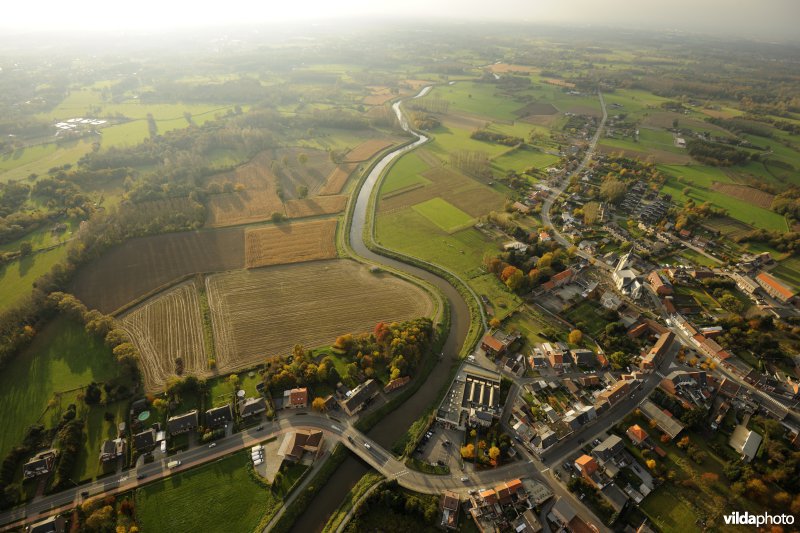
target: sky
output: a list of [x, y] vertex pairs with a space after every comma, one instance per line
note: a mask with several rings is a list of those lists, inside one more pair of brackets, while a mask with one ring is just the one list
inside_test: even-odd
[[800, 0], [298, 0], [261, 0], [193, 0], [139, 0], [132, 2], [109, 0], [40, 0], [33, 2], [10, 2], [2, 9], [0, 30], [24, 32], [61, 30], [76, 31], [138, 30], [153, 31], [233, 24], [245, 24], [337, 18], [352, 19], [382, 17], [446, 19], [507, 20], [549, 24], [673, 30], [771, 40], [799, 40]]

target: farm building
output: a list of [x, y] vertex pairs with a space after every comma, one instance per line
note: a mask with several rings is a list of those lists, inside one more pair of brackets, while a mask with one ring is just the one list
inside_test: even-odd
[[226, 425], [233, 420], [233, 416], [230, 404], [225, 404], [225, 405], [207, 410], [205, 414], [205, 425], [207, 429], [215, 429]]
[[797, 290], [789, 286], [766, 272], [761, 272], [756, 276], [756, 280], [769, 295], [783, 302], [787, 302], [793, 298], [797, 294]]
[[193, 410], [186, 413], [169, 418], [167, 422], [167, 430], [171, 436], [191, 431], [197, 428], [198, 424], [198, 410]]
[[456, 376], [450, 388], [437, 411], [437, 418], [441, 421], [462, 429], [466, 427], [467, 422], [477, 425], [490, 425], [492, 420], [501, 414], [500, 391], [501, 379], [498, 373], [470, 364], [465, 364]]
[[641, 404], [640, 409], [643, 415], [650, 421], [655, 420], [656, 427], [673, 439], [684, 429], [684, 426], [671, 415], [664, 411], [650, 400], [646, 400]]

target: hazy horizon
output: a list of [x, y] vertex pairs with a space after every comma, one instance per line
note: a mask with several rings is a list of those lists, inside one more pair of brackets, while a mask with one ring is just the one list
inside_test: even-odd
[[0, 26], [3, 31], [19, 34], [48, 32], [81, 34], [122, 30], [132, 32], [157, 32], [189, 30], [194, 28], [323, 21], [331, 19], [353, 21], [394, 17], [405, 20], [422, 16], [431, 21], [496, 21], [582, 27], [587, 26], [645, 30], [679, 31], [711, 35], [775, 41], [800, 41], [800, 34], [795, 27], [800, 17], [800, 3], [795, 0], [776, 0], [748, 1], [735, 5], [725, 0], [672, 0], [668, 2], [645, 2], [633, 0], [497, 0], [489, 4], [476, 0], [412, 0], [378, 3], [366, 0], [342, 0], [334, 2], [317, 0], [289, 4], [253, 6], [242, 0], [229, 0], [222, 11], [219, 3], [199, 0], [188, 9], [185, 4], [148, 0], [119, 7], [97, 0], [78, 0], [69, 3], [46, 0], [33, 4], [17, 3], [6, 7]]

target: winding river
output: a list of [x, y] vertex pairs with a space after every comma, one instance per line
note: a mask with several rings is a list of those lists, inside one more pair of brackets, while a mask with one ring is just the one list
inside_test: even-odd
[[[358, 192], [349, 238], [350, 245], [356, 254], [373, 262], [394, 268], [426, 281], [439, 289], [449, 301], [451, 313], [451, 326], [444, 348], [445, 357], [441, 358], [425, 382], [412, 397], [378, 423], [367, 435], [386, 448], [390, 448], [437, 398], [439, 392], [449, 379], [451, 365], [455, 361], [468, 333], [470, 322], [470, 313], [467, 304], [461, 294], [446, 280], [423, 269], [375, 253], [368, 249], [363, 239], [365, 226], [368, 216], [369, 200], [385, 169], [397, 158], [427, 142], [428, 138], [412, 130], [400, 108], [401, 102], [396, 102], [392, 107], [403, 129], [417, 137], [416, 141], [389, 153], [375, 165]], [[306, 512], [298, 520], [292, 529], [293, 533], [319, 532], [324, 526], [332, 512], [342, 503], [344, 497], [361, 477], [369, 471], [369, 467], [359, 459], [350, 455], [311, 502]], [[413, 99], [424, 96], [431, 90], [431, 86], [423, 88]]]

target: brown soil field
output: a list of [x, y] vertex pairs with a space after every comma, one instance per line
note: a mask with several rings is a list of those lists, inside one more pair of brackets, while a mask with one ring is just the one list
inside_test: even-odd
[[385, 86], [372, 86], [367, 88], [371, 91], [371, 94], [363, 98], [362, 102], [367, 105], [379, 106], [394, 98], [396, 95], [392, 94], [390, 88]]
[[514, 72], [525, 73], [532, 73], [539, 72], [540, 69], [531, 66], [521, 65], [508, 64], [504, 63], [496, 63], [487, 67], [489, 71], [498, 74]]
[[765, 209], [770, 209], [775, 195], [749, 186], [715, 182], [712, 185], [712, 189], [719, 192]]
[[244, 267], [244, 232], [240, 227], [221, 230], [171, 233], [130, 240], [112, 249], [80, 269], [68, 289], [91, 309], [97, 309], [104, 313], [111, 313], [131, 302], [188, 275], [201, 272], [216, 272]]
[[176, 358], [181, 357], [184, 367], [182, 375], [202, 377], [208, 374], [208, 355], [205, 348], [202, 321], [197, 290], [193, 281], [183, 284], [141, 304], [125, 314], [121, 319], [121, 325], [128, 332], [141, 355], [140, 363], [146, 391], [151, 392], [163, 390], [169, 378], [176, 376]]
[[[208, 216], [206, 224], [209, 227], [220, 227], [252, 223], [266, 220], [275, 212], [285, 213], [286, 209], [278, 194], [278, 188], [282, 190], [285, 198], [291, 199], [296, 197], [300, 186], [307, 186], [310, 197], [316, 195], [322, 187], [334, 167], [327, 153], [321, 150], [298, 148], [297, 147], [263, 152], [247, 163], [232, 171], [207, 178], [206, 183], [216, 182], [221, 185], [231, 183], [245, 187], [241, 191], [211, 195], [208, 201]], [[305, 155], [306, 160], [303, 164], [298, 160], [301, 154]]]
[[344, 164], [336, 167], [328, 176], [324, 184], [318, 192], [319, 195], [334, 195], [339, 194], [347, 181], [351, 173], [355, 168], [356, 164]]
[[446, 200], [471, 216], [476, 217], [482, 216], [492, 210], [501, 209], [504, 204], [504, 197], [477, 181], [464, 175], [442, 167], [436, 167], [423, 172], [422, 176], [430, 180], [430, 184], [420, 188], [411, 189], [403, 193], [380, 199], [377, 210], [381, 213], [391, 212], [410, 207], [416, 204], [438, 196]]
[[396, 141], [389, 139], [372, 139], [365, 141], [350, 151], [349, 151], [345, 158], [346, 162], [350, 163], [367, 161], [380, 151], [396, 143]]
[[285, 205], [286, 216], [290, 218], [298, 218], [338, 213], [344, 210], [347, 204], [347, 196], [340, 195], [334, 196], [320, 196], [312, 198], [288, 200]]
[[558, 109], [550, 103], [531, 103], [526, 105], [514, 112], [519, 117], [534, 115], [553, 115], [558, 113]]
[[561, 87], [574, 88], [575, 84], [561, 79], [553, 78], [542, 78], [542, 81], [545, 83]]
[[378, 321], [399, 321], [433, 314], [433, 305], [427, 293], [418, 287], [386, 273], [371, 274], [366, 266], [347, 260], [333, 260], [211, 275], [207, 278], [206, 283], [213, 324], [218, 370], [223, 373], [251, 366], [268, 358], [289, 353], [296, 343], [311, 348], [329, 345], [341, 334], [371, 331]]
[[551, 115], [529, 115], [518, 119], [522, 122], [543, 126], [550, 128], [552, 128], [558, 121], [561, 115], [557, 114]]
[[476, 130], [483, 129], [487, 124], [491, 122], [489, 119], [460, 113], [449, 113], [440, 120], [444, 126], [467, 130], [471, 132]]
[[642, 161], [647, 161], [651, 159], [657, 163], [674, 164], [685, 164], [692, 161], [691, 157], [686, 154], [676, 153], [663, 150], [651, 149], [647, 151], [638, 151], [605, 145], [601, 143], [596, 146], [600, 152], [607, 154], [622, 152], [625, 157], [633, 158], [637, 158]]
[[575, 104], [561, 110], [559, 110], [563, 112], [567, 112], [579, 115], [593, 116], [598, 118], [602, 117], [602, 111], [597, 107], [587, 105]]
[[337, 224], [336, 219], [328, 219], [305, 222], [284, 224], [260, 228], [248, 229], [245, 233], [245, 268], [252, 268], [273, 265], [327, 259], [336, 257], [335, 235]]

